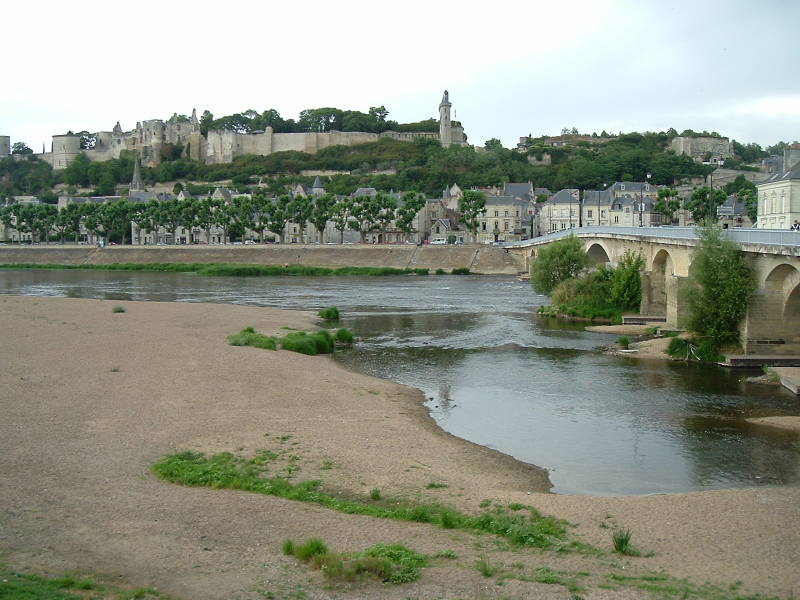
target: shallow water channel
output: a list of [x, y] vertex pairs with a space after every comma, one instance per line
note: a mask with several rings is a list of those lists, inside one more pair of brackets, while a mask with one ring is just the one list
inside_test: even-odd
[[614, 343], [616, 336], [585, 332], [582, 326], [539, 317], [535, 309], [547, 299], [532, 293], [529, 285], [510, 277], [452, 276], [345, 277], [335, 278], [278, 277], [258, 278], [202, 277], [190, 274], [130, 273], [87, 271], [0, 271], [0, 293], [148, 301], [216, 302], [310, 310], [336, 305], [344, 315], [341, 323], [362, 338], [353, 351], [337, 352], [336, 358], [348, 367], [419, 388], [425, 393], [430, 413], [445, 431], [549, 469], [554, 492], [609, 495], [658, 493], [800, 483], [800, 435], [746, 424], [746, 417], [800, 414], [800, 400], [781, 388], [743, 382], [752, 372], [609, 357], [596, 350], [599, 345]]

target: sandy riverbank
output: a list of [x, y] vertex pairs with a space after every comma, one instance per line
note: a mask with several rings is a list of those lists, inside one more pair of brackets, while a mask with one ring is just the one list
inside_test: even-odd
[[[279, 333], [281, 326], [311, 328], [315, 318], [307, 313], [225, 305], [116, 302], [69, 299], [0, 297], [0, 331], [4, 332], [0, 378], [0, 452], [3, 477], [0, 486], [0, 560], [15, 567], [57, 573], [76, 568], [137, 586], [154, 586], [181, 599], [263, 598], [266, 590], [281, 598], [301, 589], [308, 598], [550, 598], [570, 596], [559, 586], [511, 581], [501, 587], [475, 570], [473, 561], [483, 554], [494, 564], [522, 563], [527, 570], [540, 566], [602, 575], [614, 560], [628, 572], [665, 570], [672, 575], [727, 585], [741, 579], [746, 590], [787, 596], [800, 590], [796, 558], [800, 553], [800, 489], [774, 488], [643, 497], [599, 498], [550, 495], [543, 471], [441, 432], [427, 415], [417, 391], [386, 381], [348, 372], [329, 358], [228, 346], [225, 336], [249, 325], [263, 332]], [[489, 537], [332, 512], [318, 507], [240, 492], [180, 487], [157, 480], [147, 470], [154, 460], [176, 449], [250, 451], [288, 444], [299, 458], [298, 479], [322, 479], [325, 488], [363, 497], [374, 487], [387, 496], [440, 500], [474, 513], [483, 499], [529, 504], [576, 524], [573, 534], [587, 543], [609, 548], [610, 530], [599, 527], [610, 513], [615, 523], [632, 529], [636, 546], [656, 554], [651, 558], [592, 557], [497, 549]], [[423, 570], [422, 580], [402, 587], [373, 584], [327, 588], [321, 575], [280, 554], [280, 542], [287, 537], [301, 539], [319, 535], [337, 550], [359, 550], [375, 543], [404, 543], [424, 553], [453, 549], [460, 559]], [[604, 590], [590, 585], [583, 598], [636, 598], [640, 592]], [[426, 490], [429, 482], [447, 483], [447, 488]], [[111, 313], [114, 305], [126, 307], [126, 313]]]

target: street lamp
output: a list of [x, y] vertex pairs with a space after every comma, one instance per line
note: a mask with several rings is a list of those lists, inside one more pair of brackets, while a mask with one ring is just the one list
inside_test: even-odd
[[[640, 222], [638, 226], [643, 227], [644, 200], [643, 198], [644, 186], [644, 182], [640, 191], [640, 202], [639, 206]], [[651, 173], [647, 171], [646, 175], [646, 179], [648, 184], [651, 177]]]

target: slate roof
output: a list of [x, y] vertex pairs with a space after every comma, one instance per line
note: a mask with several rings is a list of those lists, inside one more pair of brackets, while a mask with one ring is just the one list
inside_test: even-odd
[[579, 200], [572, 194], [579, 191], [575, 189], [562, 189], [550, 197], [547, 201], [547, 203], [558, 204], [578, 204]]
[[774, 174], [765, 180], [761, 181], [758, 185], [764, 185], [762, 184], [772, 183], [780, 181], [786, 181], [791, 180], [800, 179], [800, 163], [799, 163], [787, 171], [782, 171]]
[[356, 190], [352, 195], [353, 197], [364, 196], [366, 195], [371, 196], [377, 194], [377, 190], [373, 187], [363, 187]]
[[312, 189], [316, 188], [317, 189], [322, 189], [323, 187], [320, 180], [319, 176], [316, 176], [312, 185]]
[[506, 183], [503, 190], [505, 194], [521, 198], [530, 199], [533, 192], [532, 184], [528, 183]]
[[589, 205], [598, 205], [596, 204], [606, 205], [610, 203], [612, 198], [611, 193], [607, 190], [588, 190], [584, 192], [583, 203]]
[[648, 192], [648, 190], [644, 187], [648, 185], [650, 186], [649, 192], [653, 192], [656, 187], [655, 184], [643, 182], [631, 182], [626, 181], [622, 182], [616, 182], [608, 188], [608, 191], [619, 192], [621, 191], [639, 194], [643, 192]]

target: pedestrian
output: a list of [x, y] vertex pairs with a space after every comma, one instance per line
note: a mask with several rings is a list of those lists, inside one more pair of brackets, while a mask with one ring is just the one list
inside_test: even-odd
[[793, 224], [791, 225], [790, 230], [795, 231], [800, 231], [800, 222], [797, 221], [799, 220], [795, 220]]

